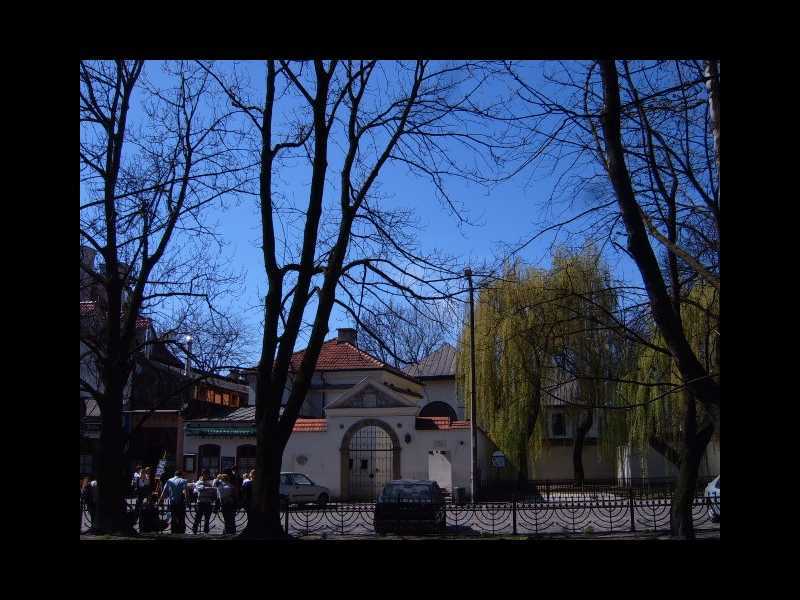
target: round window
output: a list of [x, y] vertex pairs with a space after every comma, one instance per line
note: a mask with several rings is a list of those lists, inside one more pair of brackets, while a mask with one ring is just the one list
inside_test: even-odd
[[306, 456], [304, 455], [300, 455], [296, 457], [296, 460], [297, 464], [301, 465], [301, 466], [306, 464], [308, 460]]

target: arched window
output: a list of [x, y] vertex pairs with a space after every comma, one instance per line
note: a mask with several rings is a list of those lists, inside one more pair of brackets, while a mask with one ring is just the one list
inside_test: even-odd
[[424, 406], [421, 410], [419, 414], [420, 417], [448, 417], [452, 420], [456, 420], [457, 416], [453, 408], [447, 403], [439, 401], [434, 401]]
[[207, 470], [212, 477], [216, 476], [218, 474], [220, 465], [220, 446], [215, 444], [206, 444], [200, 446], [198, 450], [199, 460], [199, 467], [200, 471]]
[[239, 473], [243, 475], [256, 467], [256, 446], [251, 444], [237, 446], [236, 462], [239, 468]]

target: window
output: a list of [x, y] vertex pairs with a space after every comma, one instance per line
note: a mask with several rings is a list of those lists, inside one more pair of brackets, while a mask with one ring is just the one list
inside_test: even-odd
[[93, 462], [93, 458], [91, 454], [80, 454], [80, 474], [88, 474], [92, 473]]
[[551, 436], [555, 438], [560, 438], [567, 437], [566, 421], [564, 412], [556, 412], [551, 414]]
[[368, 467], [368, 459], [361, 459], [360, 464], [360, 470], [366, 470]]
[[256, 446], [251, 444], [237, 446], [237, 453], [236, 462], [239, 468], [239, 472], [242, 473], [248, 472], [253, 469], [255, 469], [256, 463]]
[[199, 457], [199, 466], [200, 470], [208, 470], [209, 474], [213, 477], [219, 473], [220, 457], [220, 446], [213, 444], [206, 444], [200, 446], [198, 450]]
[[381, 502], [430, 502], [433, 498], [433, 487], [428, 484], [387, 484], [384, 488], [380, 498]]
[[299, 474], [295, 474], [294, 477], [294, 481], [295, 485], [313, 485], [313, 482], [308, 479], [305, 475]]

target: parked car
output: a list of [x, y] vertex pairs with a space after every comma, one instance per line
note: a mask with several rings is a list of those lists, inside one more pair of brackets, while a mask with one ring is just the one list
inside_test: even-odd
[[280, 484], [279, 491], [282, 502], [286, 504], [298, 504], [315, 503], [321, 506], [325, 506], [330, 499], [330, 491], [327, 487], [315, 484], [311, 479], [304, 474], [291, 472], [282, 472], [280, 476]]
[[392, 531], [410, 530], [445, 531], [446, 521], [444, 495], [437, 482], [425, 480], [396, 480], [386, 484], [378, 498], [375, 506], [374, 523], [376, 533], [380, 535]]
[[720, 523], [720, 474], [716, 478], [709, 483], [705, 490], [705, 496], [709, 502], [709, 506], [708, 513], [713, 523]]

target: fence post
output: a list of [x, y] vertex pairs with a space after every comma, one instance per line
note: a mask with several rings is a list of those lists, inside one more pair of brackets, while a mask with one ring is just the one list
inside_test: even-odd
[[512, 512], [513, 534], [517, 536], [517, 525], [516, 502], [516, 495], [515, 492], [512, 496]]
[[630, 522], [630, 531], [635, 531], [634, 505], [634, 490], [632, 486], [629, 489], [629, 500]]

